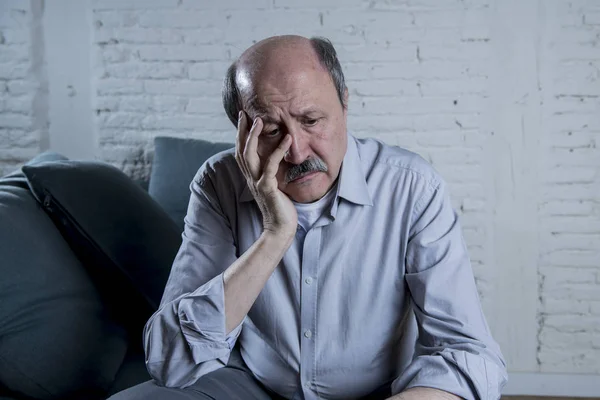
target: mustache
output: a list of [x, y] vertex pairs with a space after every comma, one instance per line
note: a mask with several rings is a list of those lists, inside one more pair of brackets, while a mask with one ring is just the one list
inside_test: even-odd
[[318, 158], [310, 158], [306, 160], [300, 164], [291, 166], [286, 173], [285, 182], [288, 183], [296, 179], [305, 174], [313, 172], [327, 172], [328, 168], [324, 161], [317, 157]]

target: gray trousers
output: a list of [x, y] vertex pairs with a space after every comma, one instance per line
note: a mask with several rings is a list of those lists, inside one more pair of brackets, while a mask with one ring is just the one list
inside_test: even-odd
[[[111, 396], [108, 400], [201, 400], [205, 399], [216, 400], [284, 400], [284, 398], [266, 388], [255, 378], [246, 365], [236, 347], [232, 352], [227, 366], [202, 376], [196, 383], [184, 389], [165, 388], [154, 383], [154, 381], [149, 381], [130, 388]], [[378, 400], [387, 399], [391, 394], [389, 383], [360, 400]]]
[[200, 400], [204, 399], [217, 400], [284, 400], [282, 397], [264, 387], [260, 382], [256, 380], [245, 364], [237, 348], [233, 349], [227, 366], [202, 376], [196, 383], [184, 389], [167, 388], [158, 385], [152, 381], [145, 382], [120, 392], [110, 397], [109, 400]]

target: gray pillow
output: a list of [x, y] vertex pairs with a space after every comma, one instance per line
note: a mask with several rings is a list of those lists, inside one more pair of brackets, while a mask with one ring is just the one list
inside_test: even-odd
[[126, 332], [110, 319], [91, 279], [56, 227], [29, 191], [23, 175], [18, 172], [0, 181], [0, 277], [0, 384], [19, 397], [42, 399], [73, 398], [102, 399], [111, 386], [127, 350]]
[[179, 232], [183, 231], [184, 221], [190, 197], [190, 184], [194, 176], [205, 161], [215, 154], [235, 146], [230, 143], [214, 143], [199, 139], [188, 139], [169, 137], [156, 137], [154, 141], [155, 149], [148, 192], [162, 207], [178, 226]]
[[155, 201], [138, 185], [117, 168], [101, 162], [67, 161], [57, 161], [22, 167], [31, 189], [37, 199], [44, 207], [74, 251], [87, 269], [114, 318], [128, 328], [136, 344], [141, 344], [142, 330], [146, 321], [158, 307], [169, 275], [172, 263], [181, 243], [181, 235], [174, 223]]

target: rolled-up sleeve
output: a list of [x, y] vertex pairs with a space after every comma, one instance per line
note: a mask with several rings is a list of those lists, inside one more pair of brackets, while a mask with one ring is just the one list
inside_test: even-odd
[[203, 375], [226, 365], [236, 340], [241, 332], [243, 322], [227, 335], [225, 320], [223, 272], [236, 260], [236, 251], [230, 226], [221, 209], [208, 172], [201, 170], [190, 186], [191, 196], [185, 221], [182, 245], [174, 261], [159, 309], [148, 321], [144, 330], [144, 342], [147, 370], [158, 384], [170, 387], [185, 387], [194, 383]]
[[443, 182], [436, 185], [429, 185], [422, 190], [422, 195], [415, 206], [406, 255], [406, 278], [418, 327], [418, 339], [413, 360], [392, 385], [393, 394], [414, 387], [429, 387], [446, 391], [466, 399], [498, 399], [507, 380], [506, 366], [499, 348], [491, 335], [482, 310], [470, 262], [456, 213], [453, 210]]

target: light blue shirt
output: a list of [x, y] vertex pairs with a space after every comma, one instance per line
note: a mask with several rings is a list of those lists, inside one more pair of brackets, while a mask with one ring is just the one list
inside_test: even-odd
[[359, 140], [350, 135], [333, 202], [315, 224], [288, 249], [243, 322], [227, 336], [225, 330], [223, 272], [258, 239], [262, 232], [262, 217], [230, 149], [209, 159], [194, 177], [181, 248], [175, 260], [159, 310], [148, 321], [144, 334], [147, 368], [158, 384], [177, 387], [189, 386], [201, 376], [226, 365], [235, 342], [239, 342], [242, 357], [256, 378], [270, 389], [289, 399], [357, 399], [388, 383], [394, 394], [415, 386], [438, 388], [468, 399], [497, 399], [506, 380], [506, 368], [499, 347], [491, 336], [481, 308], [470, 263], [457, 216], [451, 206], [445, 183], [427, 162], [414, 153], [370, 139]]

